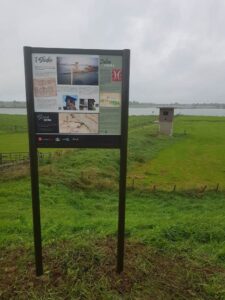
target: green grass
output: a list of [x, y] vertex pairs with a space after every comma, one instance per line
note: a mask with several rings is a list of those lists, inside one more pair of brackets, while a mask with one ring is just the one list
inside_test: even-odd
[[[206, 186], [210, 189], [215, 188], [219, 183], [223, 190], [225, 186], [225, 157], [224, 153], [225, 145], [225, 117], [206, 117], [180, 116], [175, 118], [174, 125], [174, 135], [170, 138], [157, 135], [158, 125], [155, 117], [151, 116], [135, 117], [130, 117], [129, 126], [128, 165], [128, 186], [134, 186], [137, 188], [152, 188], [154, 185], [161, 190], [170, 190], [176, 185], [177, 190], [187, 190]], [[118, 172], [118, 164], [119, 158], [117, 150], [77, 150], [76, 154], [70, 155], [68, 160], [61, 160], [58, 165], [53, 167], [61, 174], [62, 169], [67, 169], [68, 173], [73, 172], [75, 178], [83, 169], [85, 160], [85, 169], [83, 177], [95, 177], [100, 174], [100, 180], [114, 179], [114, 183], [117, 184]], [[26, 116], [0, 115], [0, 137], [2, 142], [0, 144], [0, 152], [24, 152], [28, 151], [28, 144], [26, 132], [19, 131], [19, 128], [26, 128]], [[55, 151], [51, 149], [41, 149], [41, 151]], [[16, 125], [17, 131], [13, 129]]]
[[[170, 140], [159, 137], [155, 138], [145, 133], [145, 127], [143, 127], [144, 139], [149, 139], [147, 146], [145, 142], [142, 152], [145, 154], [143, 156], [141, 152], [141, 158], [145, 158], [139, 164], [135, 163], [130, 171], [130, 176], [137, 179], [134, 184], [137, 186], [142, 186], [146, 187], [155, 185], [164, 190], [171, 190], [175, 184], [181, 190], [194, 188], [207, 185], [210, 188], [215, 188], [218, 183], [224, 187], [225, 185], [225, 157], [224, 153], [225, 145], [225, 118], [211, 117], [176, 117], [174, 124], [174, 135]], [[131, 137], [135, 140], [132, 128], [130, 132]]]
[[[224, 281], [225, 277], [225, 189], [225, 157], [224, 153], [225, 133], [225, 118], [203, 117], [175, 117], [174, 136], [170, 138], [158, 135], [154, 116], [130, 117], [129, 131], [127, 208], [126, 213], [126, 250], [125, 273], [121, 275], [115, 275], [118, 198], [119, 162], [119, 150], [85, 149], [77, 149], [69, 151], [51, 162], [40, 166], [40, 185], [42, 232], [44, 252], [45, 274], [41, 279], [34, 278], [32, 216], [29, 173], [27, 167], [4, 171], [0, 179], [0, 267], [3, 271], [0, 276], [0, 298], [7, 299], [91, 299], [225, 299]], [[6, 151], [14, 151], [25, 146], [25, 135], [19, 146], [19, 136], [26, 133], [2, 130], [1, 136], [15, 141], [13, 149], [7, 142], [1, 147]], [[9, 116], [11, 123], [0, 117], [0, 121], [8, 128], [13, 121], [14, 116]], [[207, 184], [206, 192], [202, 192], [196, 188]], [[212, 191], [217, 183], [220, 183], [219, 192]], [[173, 185], [177, 184], [177, 192], [171, 192]], [[156, 192], [152, 192], [152, 186], [156, 184]]]
[[[116, 245], [114, 239], [109, 237], [103, 240], [93, 242], [93, 240], [85, 241], [80, 239], [66, 240], [57, 243], [53, 242], [44, 249], [44, 254], [46, 271], [43, 276], [39, 278], [35, 278], [30, 249], [26, 248], [19, 248], [17, 253], [12, 249], [8, 249], [7, 254], [10, 260], [7, 265], [3, 264], [4, 272], [0, 272], [0, 291], [1, 299], [104, 299], [198, 299], [224, 299], [224, 283], [225, 275], [223, 270], [218, 267], [214, 268], [208, 264], [203, 266], [188, 261], [178, 256], [169, 257], [159, 251], [156, 251], [151, 247], [135, 242], [127, 242], [125, 260], [126, 258], [126, 268], [123, 274], [119, 275], [115, 273], [115, 251]], [[8, 284], [6, 289], [4, 284], [4, 282]], [[2, 293], [1, 292], [1, 287], [5, 288]]]
[[[0, 262], [1, 268], [6, 271], [0, 275], [4, 299], [23, 293], [30, 299], [63, 299], [68, 293], [71, 298], [86, 299], [120, 299], [121, 295], [130, 299], [135, 299], [144, 294], [147, 300], [154, 295], [154, 299], [220, 299], [224, 299], [225, 295], [223, 287], [225, 276], [225, 225], [224, 221], [225, 207], [225, 195], [221, 193], [207, 193], [201, 196], [176, 193], [142, 193], [138, 191], [128, 192], [127, 196], [126, 229], [126, 250], [125, 273], [122, 277], [115, 274], [118, 199], [116, 191], [85, 191], [68, 188], [60, 184], [51, 186], [42, 183], [40, 187], [41, 196], [42, 233], [43, 241], [45, 276], [39, 280], [35, 279], [32, 250], [33, 237], [32, 228], [31, 205], [28, 179], [21, 179], [13, 182], [3, 182], [1, 186], [0, 207], [2, 258]], [[7, 277], [9, 287], [6, 290], [5, 281]], [[186, 289], [185, 296], [181, 293]], [[108, 240], [113, 241], [108, 246]], [[41, 290], [44, 283], [45, 289]]]
[[0, 114], [0, 134], [8, 133], [8, 134], [12, 133], [25, 132], [27, 131], [27, 117], [24, 115], [14, 115]]
[[[163, 249], [179, 251], [186, 255], [186, 253], [199, 257], [205, 256], [215, 262], [219, 261], [223, 262], [220, 257], [222, 251], [225, 247], [225, 228], [224, 219], [225, 209], [223, 193], [207, 193], [201, 197], [193, 195], [175, 193], [157, 193], [153, 194], [136, 192], [129, 192], [127, 196], [127, 237], [136, 238], [142, 241]], [[109, 234], [115, 236], [117, 228], [117, 218], [118, 200], [117, 193], [110, 191], [75, 191], [62, 185], [50, 186], [42, 184], [40, 188], [41, 192], [41, 202], [43, 237], [44, 242], [57, 238], [71, 237], [75, 235], [85, 234], [89, 235], [93, 233], [95, 237], [102, 237]], [[1, 245], [8, 244], [32, 243], [32, 229], [31, 206], [29, 188], [29, 181], [21, 179], [16, 182], [5, 182], [1, 184], [1, 194], [0, 198], [1, 212], [1, 232], [0, 241]]]
[[182, 142], [176, 143], [160, 152], [155, 158], [145, 165], [145, 170], [144, 171], [148, 180], [162, 186], [169, 186], [176, 184], [181, 189], [188, 189], [193, 187], [206, 185], [212, 188], [219, 182], [225, 188], [225, 122], [225, 118], [207, 117], [178, 117], [175, 122], [174, 130], [175, 136], [183, 134], [185, 131], [186, 135]]
[[3, 152], [3, 153], [10, 152], [27, 152], [28, 150], [27, 122], [26, 117], [27, 116], [21, 115], [8, 115], [0, 114], [0, 137], [1, 141], [0, 146], [0, 153]]
[[26, 132], [24, 133], [10, 133], [12, 134], [4, 133], [0, 134], [1, 142], [0, 151], [4, 153], [13, 152], [28, 152], [28, 143], [27, 134]]
[[[28, 152], [29, 150], [28, 144], [27, 121], [27, 116], [25, 115], [12, 115], [0, 114], [0, 153], [21, 152]], [[54, 149], [42, 149], [41, 152], [53, 152], [56, 150]]]
[[[225, 209], [223, 193], [207, 193], [201, 197], [193, 195], [175, 193], [157, 193], [153, 194], [136, 192], [129, 192], [127, 196], [127, 220], [126, 233], [129, 238], [136, 239], [160, 249], [178, 252], [196, 257], [206, 257], [213, 262], [225, 263], [221, 257], [221, 250], [225, 251], [225, 228], [224, 219]], [[93, 235], [100, 238], [107, 235], [116, 236], [118, 200], [117, 193], [110, 191], [94, 191], [88, 192], [71, 190], [63, 185], [53, 186], [42, 184], [40, 188], [41, 192], [41, 201], [43, 240], [45, 244], [52, 240], [84, 235]], [[29, 188], [29, 181], [21, 179], [16, 182], [2, 182], [0, 199], [1, 209], [1, 232], [0, 241], [1, 245], [12, 244], [30, 244], [32, 240], [32, 229], [31, 206]]]

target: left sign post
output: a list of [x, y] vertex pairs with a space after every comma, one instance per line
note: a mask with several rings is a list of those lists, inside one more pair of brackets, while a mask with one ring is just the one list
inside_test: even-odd
[[38, 153], [36, 145], [35, 136], [35, 125], [34, 104], [31, 100], [33, 96], [33, 81], [32, 72], [31, 47], [24, 47], [25, 74], [26, 94], [27, 105], [28, 115], [29, 143], [30, 163], [31, 182], [32, 200], [33, 225], [34, 239], [35, 256], [36, 270], [36, 275], [40, 277], [43, 273], [42, 245], [41, 230], [40, 207], [39, 187], [38, 164]]

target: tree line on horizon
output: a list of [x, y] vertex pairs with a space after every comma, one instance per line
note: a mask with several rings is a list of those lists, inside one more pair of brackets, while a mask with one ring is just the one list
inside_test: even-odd
[[[176, 108], [220, 108], [225, 109], [225, 103], [217, 103], [213, 102], [209, 103], [180, 103], [176, 102], [172, 103], [163, 103], [145, 102], [141, 102], [134, 100], [133, 101], [129, 101], [129, 106], [134, 107], [154, 107], [172, 106]], [[26, 108], [26, 102], [24, 101], [18, 101], [14, 100], [12, 101], [0, 101], [0, 108]]]

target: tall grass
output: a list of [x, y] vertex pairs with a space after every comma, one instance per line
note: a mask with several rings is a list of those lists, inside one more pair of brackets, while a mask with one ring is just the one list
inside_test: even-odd
[[[68, 151], [48, 164], [40, 165], [40, 188], [42, 232], [46, 272], [43, 278], [39, 281], [34, 278], [32, 249], [33, 241], [29, 169], [8, 170], [0, 177], [0, 265], [4, 271], [0, 276], [0, 299], [19, 299], [25, 297], [32, 299], [135, 299], [225, 299], [223, 284], [225, 276], [225, 195], [222, 189], [225, 177], [224, 167], [225, 159], [223, 152], [225, 131], [224, 130], [225, 118], [199, 117], [175, 117], [174, 137], [158, 136], [158, 126], [154, 117], [130, 117], [129, 124], [128, 170], [128, 182], [126, 220], [126, 253], [125, 274], [120, 276], [115, 275], [115, 263], [117, 227], [119, 167], [119, 150], [75, 149]], [[5, 132], [0, 133], [0, 137], [7, 137], [1, 149], [15, 151], [21, 147], [27, 147], [25, 133]], [[213, 187], [220, 182], [219, 192], [208, 191], [208, 187]], [[196, 192], [196, 186], [208, 185], [204, 192]], [[14, 141], [15, 148], [7, 143], [7, 138]], [[175, 183], [179, 187], [175, 192], [170, 191]], [[2, 124], [9, 122], [0, 118]], [[153, 193], [152, 189], [153, 184], [157, 187]], [[21, 133], [25, 137], [20, 140]]]

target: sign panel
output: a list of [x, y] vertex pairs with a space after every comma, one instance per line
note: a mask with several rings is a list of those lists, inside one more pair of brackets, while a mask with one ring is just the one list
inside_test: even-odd
[[124, 256], [125, 216], [126, 183], [127, 149], [128, 125], [129, 79], [129, 71], [130, 53], [129, 49], [121, 50], [102, 50], [43, 48], [24, 47], [26, 90], [29, 136], [32, 201], [36, 274], [40, 277], [43, 273], [41, 227], [39, 185], [38, 158], [37, 147], [51, 148], [120, 148], [119, 208], [118, 212], [117, 273], [123, 272]]
[[35, 126], [36, 143], [38, 147], [88, 147], [119, 148], [121, 140], [121, 125], [123, 72], [122, 68], [123, 60], [123, 51], [111, 50], [103, 50], [98, 53], [98, 50], [93, 50], [93, 53], [85, 53], [85, 50], [72, 50], [68, 51], [61, 49], [32, 48], [31, 56], [33, 93], [32, 97]]

